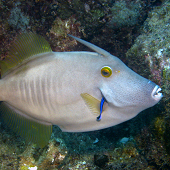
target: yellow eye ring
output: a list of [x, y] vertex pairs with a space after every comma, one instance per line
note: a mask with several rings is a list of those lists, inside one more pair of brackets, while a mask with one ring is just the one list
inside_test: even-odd
[[102, 76], [107, 78], [111, 76], [112, 74], [112, 70], [109, 66], [105, 66], [101, 68], [101, 74]]

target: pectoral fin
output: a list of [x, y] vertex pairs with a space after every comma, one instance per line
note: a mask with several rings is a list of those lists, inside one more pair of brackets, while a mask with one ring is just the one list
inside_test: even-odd
[[87, 106], [90, 110], [91, 112], [97, 116], [101, 115], [100, 114], [100, 101], [87, 93], [81, 93], [81, 96], [85, 102]]
[[51, 136], [52, 130], [52, 124], [50, 123], [37, 120], [26, 115], [12, 106], [8, 104], [5, 102], [3, 102], [0, 107], [1, 109], [1, 111], [2, 117], [4, 121], [13, 131], [17, 133], [28, 141], [30, 141], [36, 143], [39, 147], [43, 148], [46, 144], [47, 145], [49, 140]]

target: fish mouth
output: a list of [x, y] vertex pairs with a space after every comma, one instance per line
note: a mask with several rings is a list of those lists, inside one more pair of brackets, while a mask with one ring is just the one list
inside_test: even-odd
[[161, 92], [162, 89], [157, 85], [156, 85], [153, 90], [151, 94], [152, 98], [157, 101], [159, 101], [163, 96], [163, 94]]

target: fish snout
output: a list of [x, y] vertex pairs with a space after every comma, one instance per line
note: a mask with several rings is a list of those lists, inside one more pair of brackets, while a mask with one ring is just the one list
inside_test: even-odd
[[152, 91], [151, 96], [154, 100], [158, 102], [159, 101], [160, 101], [163, 96], [163, 94], [161, 92], [162, 89], [157, 85], [156, 84]]

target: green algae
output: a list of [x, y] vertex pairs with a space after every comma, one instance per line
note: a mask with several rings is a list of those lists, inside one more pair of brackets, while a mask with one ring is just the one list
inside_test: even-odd
[[164, 120], [165, 127], [165, 131], [163, 136], [164, 140], [164, 144], [167, 152], [170, 156], [170, 69], [165, 68], [163, 71], [163, 86], [165, 98], [164, 99], [165, 104], [164, 109], [165, 109], [164, 113], [165, 121]]
[[163, 71], [163, 87], [167, 100], [169, 100], [170, 96], [170, 68], [165, 68]]
[[109, 25], [112, 29], [116, 29], [124, 27], [124, 26], [129, 27], [134, 25], [138, 23], [139, 21], [140, 12], [141, 4], [140, 6], [140, 1], [136, 3], [133, 2], [128, 4], [124, 1], [116, 1], [111, 9], [111, 14], [113, 17], [112, 16], [110, 23], [109, 21]]
[[167, 119], [166, 120], [165, 127], [164, 140], [164, 144], [167, 152], [170, 156], [170, 118], [169, 118]]

